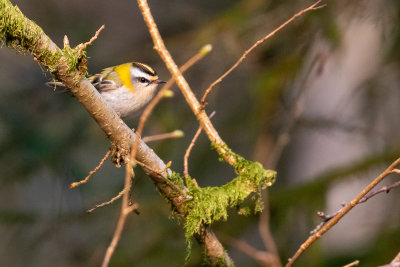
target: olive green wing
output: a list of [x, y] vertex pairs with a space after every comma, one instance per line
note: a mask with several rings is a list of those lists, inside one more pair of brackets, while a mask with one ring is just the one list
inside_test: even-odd
[[89, 80], [99, 92], [104, 92], [114, 90], [121, 87], [123, 84], [121, 80], [117, 74], [114, 70], [114, 68], [108, 68], [103, 70], [104, 71], [99, 74], [97, 74], [88, 78]]

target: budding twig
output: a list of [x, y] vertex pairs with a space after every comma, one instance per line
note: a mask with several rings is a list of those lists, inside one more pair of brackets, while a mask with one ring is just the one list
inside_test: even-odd
[[143, 136], [142, 141], [146, 143], [150, 142], [163, 140], [165, 139], [178, 138], [182, 138], [184, 135], [183, 131], [179, 130], [175, 130], [175, 131], [167, 133], [160, 134], [149, 136], [144, 137]]
[[92, 175], [94, 174], [101, 168], [105, 161], [109, 156], [111, 152], [110, 150], [109, 150], [102, 159], [99, 164], [96, 168], [89, 172], [89, 174], [82, 180], [78, 182], [71, 183], [70, 186], [71, 189], [80, 186], [82, 184], [87, 183]]

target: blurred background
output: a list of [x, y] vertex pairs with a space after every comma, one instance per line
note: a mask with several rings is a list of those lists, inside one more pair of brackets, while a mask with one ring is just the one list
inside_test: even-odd
[[[329, 2], [325, 8], [305, 14], [255, 50], [244, 62], [213, 91], [208, 100], [207, 112], [217, 111], [212, 121], [222, 137], [235, 152], [278, 171], [277, 181], [264, 196], [267, 208], [262, 215], [240, 216], [233, 209], [227, 222], [215, 223], [213, 229], [238, 266], [263, 266], [242, 243], [260, 251], [273, 251], [275, 246], [284, 264], [321, 220], [315, 213], [320, 210], [332, 214], [356, 196], [366, 185], [400, 155], [400, 105], [399, 30], [398, 25], [400, 2], [393, 0], [338, 0]], [[99, 266], [112, 236], [120, 210], [119, 201], [88, 215], [87, 210], [114, 197], [123, 187], [125, 170], [115, 168], [109, 161], [93, 176], [89, 183], [71, 191], [68, 184], [82, 179], [96, 166], [109, 148], [109, 142], [101, 130], [76, 99], [44, 86], [52, 77], [28, 55], [23, 56], [3, 46], [0, 50], [0, 229], [0, 261], [2, 266]], [[149, 4], [167, 46], [178, 64], [182, 64], [207, 43], [213, 44], [213, 51], [184, 75], [200, 98], [207, 86], [223, 73], [254, 43], [300, 10], [310, 5], [313, 1], [211, 0], [173, 1], [151, 0]], [[87, 41], [102, 24], [106, 27], [88, 51], [89, 74], [94, 74], [109, 66], [131, 61], [144, 62], [154, 67], [162, 79], [169, 79], [169, 74], [156, 52], [135, 1], [53, 0], [11, 0], [29, 18], [35, 21], [60, 47], [65, 34], [72, 45]], [[301, 257], [296, 266], [341, 266], [358, 259], [363, 267], [389, 263], [399, 251], [400, 230], [399, 189], [394, 189], [388, 194], [379, 195], [358, 206]], [[111, 266], [181, 266], [185, 264], [186, 247], [182, 225], [170, 215], [169, 207], [143, 172], [136, 169], [133, 199], [140, 204], [140, 215], [133, 214], [129, 217], [120, 242], [111, 261]], [[173, 170], [182, 172], [184, 153], [198, 127], [196, 120], [177, 88], [174, 97], [161, 101], [146, 124], [144, 136], [181, 129], [186, 133], [184, 138], [154, 142], [149, 144], [164, 161], [172, 161]], [[233, 169], [220, 161], [203, 133], [192, 151], [188, 170], [201, 186], [222, 185], [234, 177]], [[202, 261], [201, 248], [195, 243], [188, 266], [199, 266]], [[391, 184], [399, 178], [393, 175], [379, 186]], [[137, 123], [133, 120], [127, 123], [134, 128]]]

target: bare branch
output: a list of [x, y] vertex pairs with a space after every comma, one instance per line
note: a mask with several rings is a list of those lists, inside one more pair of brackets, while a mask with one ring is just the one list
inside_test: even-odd
[[154, 43], [154, 49], [157, 51], [171, 73], [187, 102], [196, 116], [201, 126], [208, 136], [211, 142], [214, 143], [217, 150], [221, 157], [223, 157], [225, 161], [232, 165], [236, 161], [233, 155], [229, 151], [208, 117], [201, 107], [199, 102], [195, 96], [189, 85], [183, 76], [166, 47], [162, 39], [148, 5], [147, 0], [137, 0], [139, 6]]
[[398, 158], [384, 171], [362, 190], [357, 197], [356, 197], [347, 205], [331, 219], [319, 230], [311, 236], [301, 245], [292, 258], [289, 259], [286, 265], [288, 267], [292, 265], [306, 249], [307, 249], [326, 232], [339, 222], [339, 220], [358, 204], [359, 204], [361, 199], [365, 196], [380, 182], [386, 177], [393, 172], [395, 168], [400, 162], [400, 158]]
[[395, 169], [391, 171], [393, 172], [391, 173], [395, 173], [400, 174], [400, 170], [399, 169]]
[[122, 197], [125, 191], [125, 189], [121, 190], [118, 194], [119, 195], [117, 195], [110, 200], [109, 201], [98, 204], [93, 208], [88, 210], [87, 212], [90, 213], [99, 208], [101, 208], [105, 206], [107, 206], [111, 204]]
[[[399, 181], [390, 185], [382, 187], [378, 190], [371, 191], [362, 198], [359, 200], [358, 204], [364, 203], [365, 202], [376, 195], [384, 192], [388, 193], [392, 189], [400, 186], [400, 181]], [[324, 225], [334, 217], [341, 212], [346, 205], [347, 204], [343, 202], [342, 204], [341, 202], [342, 208], [337, 211], [333, 214], [327, 215], [323, 212], [319, 211], [318, 210], [317, 215], [323, 219], [323, 221], [313, 229], [310, 233], [311, 235], [315, 233], [321, 229]], [[391, 173], [397, 173], [392, 171], [391, 171]]]
[[383, 192], [389, 193], [390, 190], [396, 187], [399, 187], [400, 185], [400, 181], [399, 181], [387, 186], [385, 186], [383, 187], [378, 190], [370, 192], [361, 199], [360, 198], [359, 204], [362, 203], [366, 202], [366, 201], [374, 196]]

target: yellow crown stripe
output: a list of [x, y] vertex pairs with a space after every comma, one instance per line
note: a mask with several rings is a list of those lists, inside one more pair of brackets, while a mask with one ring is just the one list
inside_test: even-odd
[[139, 65], [149, 70], [150, 74], [151, 72], [153, 76], [155, 73], [154, 69], [153, 69], [149, 66], [145, 64], [137, 62], [134, 63], [138, 65]]
[[134, 92], [133, 84], [132, 83], [130, 71], [131, 65], [130, 63], [126, 63], [115, 67], [114, 70], [119, 76], [123, 85], [128, 88], [132, 91]]

